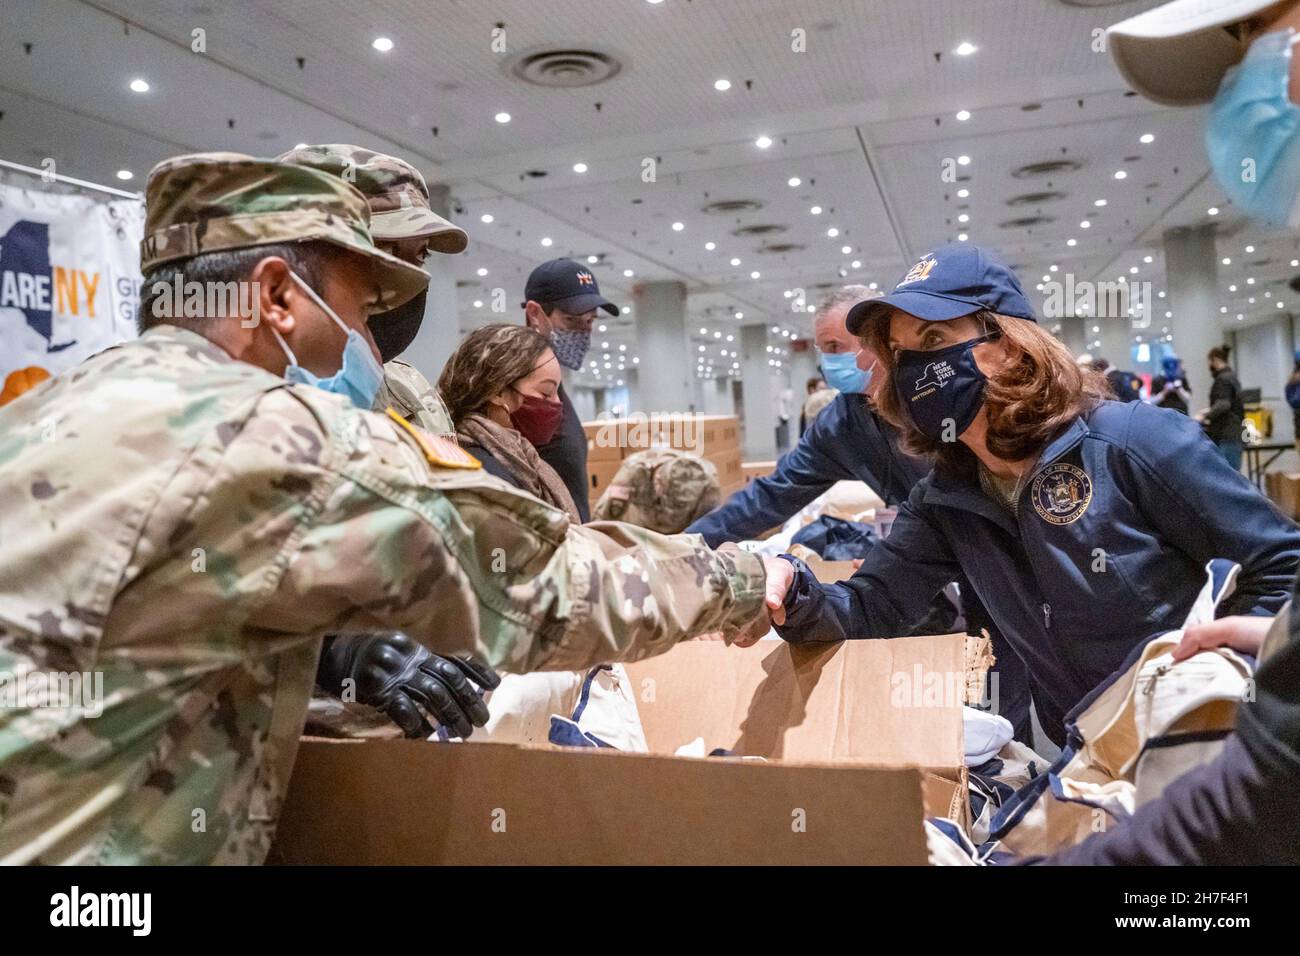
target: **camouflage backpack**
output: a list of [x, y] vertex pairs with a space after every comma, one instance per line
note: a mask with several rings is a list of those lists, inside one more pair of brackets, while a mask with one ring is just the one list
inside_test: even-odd
[[666, 448], [654, 448], [633, 454], [624, 460], [613, 480], [593, 509], [592, 520], [620, 520], [666, 534], [680, 533], [695, 520], [720, 504], [720, 488], [715, 467], [711, 462], [694, 453]]

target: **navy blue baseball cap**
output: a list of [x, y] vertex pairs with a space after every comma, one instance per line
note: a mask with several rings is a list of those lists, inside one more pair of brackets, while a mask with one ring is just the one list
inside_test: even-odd
[[887, 295], [857, 303], [847, 314], [847, 329], [856, 336], [879, 315], [897, 309], [927, 321], [947, 321], [983, 310], [1036, 322], [1037, 318], [1014, 272], [988, 249], [957, 242], [924, 254]]
[[535, 268], [526, 280], [525, 299], [558, 307], [569, 315], [581, 315], [598, 307], [612, 315], [619, 315], [619, 307], [609, 301], [602, 296], [592, 271], [568, 258], [559, 258], [544, 263]]

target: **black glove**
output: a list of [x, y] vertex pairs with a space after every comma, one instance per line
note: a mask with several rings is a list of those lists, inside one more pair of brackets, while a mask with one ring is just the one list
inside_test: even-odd
[[450, 734], [467, 739], [476, 726], [484, 726], [490, 714], [475, 683], [488, 691], [500, 685], [500, 676], [489, 666], [468, 656], [447, 658], [435, 655], [402, 632], [326, 637], [316, 678], [319, 687], [342, 698], [346, 687], [352, 691], [346, 698], [380, 709], [411, 738], [428, 737], [434, 730], [425, 714], [446, 727]]

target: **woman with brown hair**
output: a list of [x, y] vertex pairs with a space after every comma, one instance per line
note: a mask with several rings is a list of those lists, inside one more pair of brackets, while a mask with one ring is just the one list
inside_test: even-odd
[[493, 324], [471, 332], [447, 362], [438, 381], [438, 390], [447, 403], [460, 445], [481, 461], [486, 471], [566, 512], [574, 523], [582, 522], [572, 497], [555, 470], [538, 456], [536, 448], [550, 441], [563, 418], [563, 406], [557, 395], [561, 382], [560, 366], [545, 336], [528, 326]]
[[935, 468], [914, 487], [885, 540], [870, 552], [851, 580], [821, 586], [802, 563], [787, 556], [768, 562], [768, 606], [779, 634], [791, 643], [894, 636], [959, 571], [965, 574], [998, 626], [1027, 665], [1041, 724], [1053, 741], [1063, 743], [1065, 715], [1151, 637], [1180, 627], [1206, 579], [1206, 563], [1225, 558], [1241, 566], [1235, 593], [1219, 607], [1220, 614], [1273, 614], [1284, 604], [1300, 558], [1300, 531], [1234, 469], [1186, 416], [1147, 404], [1114, 402], [1097, 373], [1079, 368], [1066, 348], [1039, 326], [1014, 274], [986, 250], [959, 244], [930, 252], [908, 272], [890, 295], [860, 303], [849, 313], [848, 326], [878, 357], [878, 413], [900, 430], [905, 448], [930, 456]]

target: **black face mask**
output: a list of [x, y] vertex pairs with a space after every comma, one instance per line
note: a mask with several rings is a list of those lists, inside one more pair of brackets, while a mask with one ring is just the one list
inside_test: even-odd
[[971, 425], [983, 404], [987, 379], [976, 363], [972, 350], [976, 345], [995, 339], [996, 334], [986, 334], [970, 340], [932, 351], [903, 350], [898, 353], [894, 378], [895, 388], [900, 401], [918, 430], [933, 441], [941, 441], [950, 422], [954, 439], [962, 434]]
[[428, 293], [427, 289], [397, 308], [370, 316], [368, 322], [371, 333], [379, 350], [383, 362], [387, 363], [401, 354], [413, 341], [421, 325], [424, 315]]

